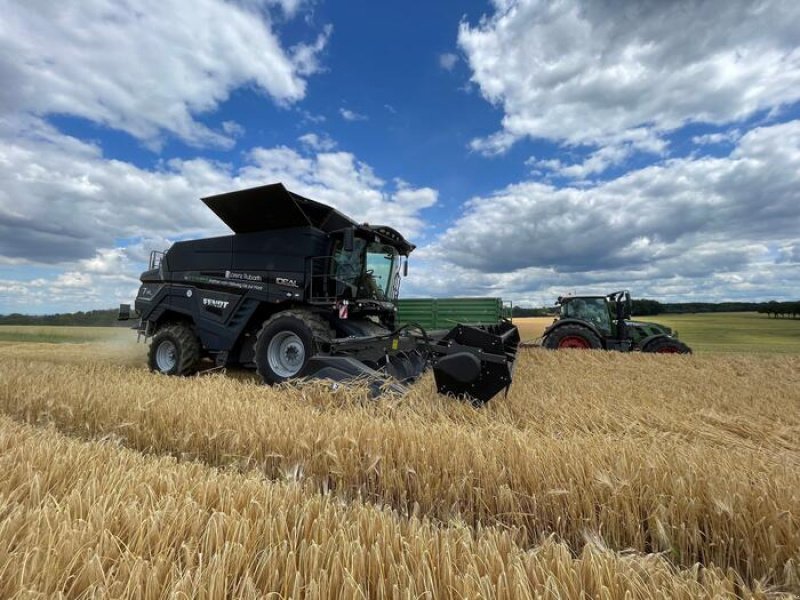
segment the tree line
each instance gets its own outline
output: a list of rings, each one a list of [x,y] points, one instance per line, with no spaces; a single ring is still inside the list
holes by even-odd
[[[775,318],[781,317],[788,318],[798,318],[800,315],[800,301],[793,301],[785,302],[771,301],[763,304],[758,310],[759,313],[764,313]]]
[[[756,312],[774,317],[782,317],[797,318],[800,313],[800,301],[741,302],[701,303],[663,303],[653,300],[633,300],[633,313],[637,315],[651,315],[663,313],[681,314],[692,313],[739,312]]]
[[[632,303],[632,314],[638,316],[645,316],[670,313],[674,314],[726,312],[757,312],[775,318],[800,318],[800,301],[738,302],[708,303],[664,303],[650,299],[634,299]],[[118,309],[107,309],[47,315],[26,315],[17,313],[0,316],[0,325],[83,326],[119,326],[117,319]],[[557,311],[557,307],[526,308],[518,306],[513,306],[512,317],[530,317],[553,316]],[[129,323],[122,322],[122,326],[130,326]]]

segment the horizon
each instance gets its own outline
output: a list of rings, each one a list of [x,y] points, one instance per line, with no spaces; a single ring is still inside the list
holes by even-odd
[[[176,241],[231,233],[200,201],[202,197],[280,181],[296,193],[330,205],[359,221],[392,225],[417,246],[400,297],[491,296],[532,308],[547,307],[563,293],[599,294],[630,288],[633,297],[666,303],[795,301],[800,287],[800,7],[792,2],[541,2],[533,0],[471,1],[454,5],[360,3],[343,5],[319,0],[198,0],[188,13],[178,0],[121,6],[109,1],[33,5],[11,0],[0,36],[0,66],[6,85],[0,99],[0,314],[62,314],[133,302],[150,250],[163,250]]]
[[[634,298],[633,301],[645,301],[650,302],[655,301],[664,306],[678,306],[703,305],[718,306],[726,304],[756,304],[767,305],[772,303],[785,304],[799,303],[800,300],[777,301],[773,300],[753,301],[738,301],[704,302],[700,301],[681,303],[665,303],[652,298]],[[65,316],[73,315],[79,313],[85,314],[98,312],[101,313],[109,312],[116,313],[120,307],[109,307],[105,308],[94,308],[69,312],[53,313],[24,313],[20,312],[10,313],[0,313],[0,319],[5,318],[19,316],[27,318],[31,318]],[[557,311],[557,305],[554,303],[549,305],[528,306],[518,305],[514,305],[513,308],[522,310],[553,311]],[[680,314],[667,311],[663,314]],[[711,313],[720,313],[726,311],[711,311]],[[729,312],[744,312],[735,310]],[[525,318],[523,317],[513,317],[516,318]],[[135,328],[128,325],[127,327]]]

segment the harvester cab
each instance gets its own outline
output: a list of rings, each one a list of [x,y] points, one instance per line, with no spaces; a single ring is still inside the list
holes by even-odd
[[[636,321],[631,321],[632,303],[630,294],[626,289],[603,296],[582,296],[574,295],[559,297],[556,304],[560,306],[560,314],[553,324],[544,331],[543,338],[543,346],[550,349],[601,349],[621,351],[636,351],[666,353],[687,353],[691,352],[688,346],[679,340],[677,334],[668,327],[655,323]]]
[[[143,273],[135,306],[139,333],[151,341],[148,363],[153,371],[181,376],[199,370],[202,359],[211,359],[217,366],[238,365],[255,369],[266,383],[273,384],[296,378],[366,379],[376,392],[387,387],[400,391],[430,366],[439,392],[469,398],[474,404],[483,404],[510,384],[520,335],[508,320],[480,328],[460,325],[448,331],[427,331],[408,325],[396,328],[396,305],[402,274],[407,274],[409,254],[416,248],[392,227],[360,224],[331,207],[290,192],[280,183],[203,198],[204,203],[233,230],[233,235],[177,242],[164,253],[153,253],[148,270]]]

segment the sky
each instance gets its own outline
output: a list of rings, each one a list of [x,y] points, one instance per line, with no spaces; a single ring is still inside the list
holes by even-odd
[[[498,296],[520,305],[547,306],[563,293],[606,293],[627,287],[634,295],[668,302],[800,299],[800,3],[789,1],[496,0],[456,2],[289,0],[0,0],[0,313],[47,313],[108,308],[133,300],[150,251],[167,249],[173,241],[230,233],[200,201],[200,197],[281,181],[292,191],[332,205],[359,221],[394,226],[417,245],[400,296]]]

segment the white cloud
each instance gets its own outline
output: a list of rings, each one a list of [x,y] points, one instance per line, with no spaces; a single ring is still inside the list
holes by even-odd
[[[245,128],[241,125],[235,121],[231,120],[227,120],[222,123],[222,129],[225,134],[232,138],[237,138],[242,136],[245,132]]]
[[[287,147],[269,148],[259,148],[250,153],[248,165],[239,172],[241,180],[262,182],[283,181],[288,188],[302,195],[331,205],[359,221],[390,225],[412,239],[424,230],[424,222],[419,213],[437,202],[438,193],[430,188],[414,188],[402,182],[395,183],[394,189],[389,188],[384,181],[376,176],[370,167],[348,152],[324,152],[311,157],[306,157]]]
[[[314,43],[310,45],[304,44],[299,44],[292,47],[291,52],[292,61],[296,70],[299,75],[306,76],[311,75],[318,72],[322,69],[319,62],[319,55],[327,44],[333,30],[332,25],[327,25],[319,35]]]
[[[74,271],[70,271],[59,275],[54,283],[55,287],[76,288],[86,288],[92,284],[92,279],[91,275]]]
[[[601,173],[611,166],[622,164],[632,153],[632,146],[626,145],[613,145],[603,147],[594,152],[582,162],[568,165],[563,164],[559,159],[533,161],[532,165],[553,171],[557,175],[581,180],[592,175]]]
[[[307,133],[299,137],[298,141],[312,150],[319,151],[329,151],[336,148],[336,142],[326,134]]]
[[[556,175],[582,181],[591,176],[602,173],[610,167],[623,165],[628,158],[638,151],[652,154],[665,155],[667,146],[666,142],[650,134],[642,129],[630,132],[631,139],[623,141],[612,141],[592,152],[580,162],[568,164],[559,159],[548,159],[538,160],[534,157],[527,160],[527,165],[544,169],[550,171]]]
[[[300,9],[306,2],[306,0],[267,0],[266,4],[280,7],[287,18],[293,18],[298,13]]]
[[[795,243],[787,243],[780,248],[778,252],[778,261],[782,263],[800,263],[800,242]]]
[[[305,110],[300,111],[302,122],[301,120],[301,124],[306,123],[318,124],[326,121],[325,115],[315,114]]]
[[[0,312],[58,305],[59,311],[109,306],[129,299],[151,250],[166,249],[172,240],[230,233],[228,229],[198,199],[203,196],[281,181],[291,190],[332,205],[360,221],[393,226],[413,240],[425,227],[420,212],[437,201],[437,191],[426,187],[417,188],[399,180],[387,184],[351,153],[321,151],[302,154],[289,147],[255,148],[239,168],[205,159],[172,160],[152,171],[121,161],[104,158],[98,147],[69,137],[38,120],[28,120],[22,129],[0,121],[0,261],[19,273],[29,273],[29,277],[0,282]],[[48,278],[48,287],[59,291],[48,298],[32,280],[42,279],[37,273],[46,266],[61,272]],[[14,299],[6,298],[13,287]]]
[[[368,117],[364,115],[349,109],[341,108],[340,113],[343,118],[348,121],[363,121],[368,119]]]
[[[794,262],[800,241],[800,120],[756,129],[742,136],[730,156],[674,159],[657,166],[650,166],[586,188],[571,187],[559,188],[539,182],[524,182],[507,187],[489,196],[471,199],[465,214],[430,247],[422,250],[417,256],[436,269],[437,285],[454,293],[495,293],[518,298],[544,290],[580,287],[637,287],[662,296],[718,298],[745,295],[767,297],[774,295],[796,296],[800,275]]]
[[[438,58],[439,66],[443,69],[448,71],[452,71],[459,59],[457,55],[453,53],[441,53]]]
[[[488,154],[502,153],[521,137],[544,138],[570,145],[609,145],[635,141],[644,132],[652,138],[691,122],[721,124],[742,120],[761,110],[769,110],[800,100],[800,5],[789,0],[751,3],[720,0],[699,3],[691,1],[622,3],[570,0],[554,3],[535,0],[495,0],[495,13],[474,26],[462,21],[457,38],[473,72],[472,79],[485,98],[505,111],[500,131],[472,142],[472,148]]]
[[[476,138],[470,141],[470,148],[487,156],[498,156],[504,154],[513,144],[518,138],[514,135],[505,131],[499,131],[484,138]]]
[[[144,0],[132,4],[107,0],[79,0],[72,2],[4,2],[0,36],[0,74],[4,83],[0,92],[0,114],[66,114],[84,118],[127,132],[151,145],[159,145],[163,131],[171,133],[191,144],[230,146],[235,133],[212,130],[194,117],[218,107],[234,88],[249,84],[269,95],[278,104],[293,103],[305,97],[305,77],[319,69],[317,58],[331,31],[327,27],[314,43],[283,49],[266,12],[248,4],[215,0],[197,0],[188,6],[178,0]],[[287,0],[285,10],[293,4]]]
[[[726,143],[735,143],[742,135],[741,131],[737,129],[734,129],[730,131],[707,134],[692,137],[692,143],[696,145],[712,145]]]

